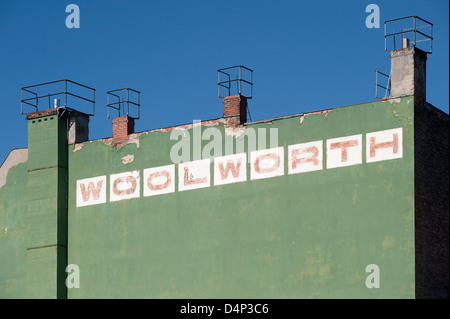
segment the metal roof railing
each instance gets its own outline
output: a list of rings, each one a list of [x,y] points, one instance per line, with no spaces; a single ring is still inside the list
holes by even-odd
[[[408,38],[409,42],[412,46],[417,47],[417,44],[423,42],[429,42],[430,45],[428,50],[423,50],[427,53],[432,53],[433,30],[433,24],[417,16],[409,16],[407,17],[390,20],[384,22],[385,44],[385,51],[392,51],[398,49],[395,40],[397,36],[401,36],[400,48],[402,48],[403,39],[408,35],[411,35],[411,39]],[[388,38],[392,38],[393,42],[393,50],[387,48],[388,46],[387,42]],[[387,33],[388,25],[393,28],[392,33]],[[399,27],[401,31],[395,32],[395,26]],[[405,21],[409,27],[403,28]],[[427,34],[424,28],[429,28],[429,33]]]
[[[24,107],[25,105],[33,107],[35,111],[43,110],[52,108],[61,107],[73,110],[75,110],[75,108],[69,106],[69,96],[92,104],[92,112],[82,112],[92,117],[95,113],[95,89],[87,86],[67,79],[43,83],[21,88],[21,114],[25,114]],[[69,89],[69,85],[73,85],[78,89],[83,88],[92,92],[92,98],[88,98],[71,92]],[[41,91],[55,91],[50,88],[51,85],[59,86],[57,85],[63,83],[64,88],[58,88],[56,92],[45,94],[40,94]],[[50,97],[63,96],[64,105],[60,105],[60,99],[54,99],[53,107]],[[38,103],[44,98],[48,98],[48,107],[44,106]],[[24,95],[34,95],[29,98],[24,98]]]
[[[386,98],[390,96],[390,85],[391,79],[390,75],[388,75],[377,70],[376,71],[375,92],[375,97],[378,99]],[[379,84],[380,81],[378,75],[381,75],[387,78],[387,82],[386,86],[383,86]],[[385,92],[384,96],[380,96],[378,93],[378,88],[381,88],[385,90]]]
[[[243,89],[242,83],[250,86],[250,92],[249,96],[244,96],[248,99],[251,99],[253,90],[252,91],[253,85],[253,70],[241,65],[236,66],[224,68],[218,70],[218,97],[223,98],[231,95],[232,87],[232,83],[236,82],[236,90],[237,94],[242,95]],[[243,79],[244,73],[243,75],[243,70],[249,71],[250,75],[250,80]],[[228,92],[228,95],[221,95],[221,87],[225,88]],[[226,77],[227,80],[221,81],[221,75]],[[232,79],[233,74],[235,77],[235,79]]]
[[[125,88],[121,89],[113,90],[107,92],[107,118],[109,119],[113,118],[110,115],[110,109],[118,110],[118,117],[124,116],[128,116],[136,119],[140,119],[140,92],[136,90],[129,88]],[[137,107],[137,116],[130,116],[131,112],[130,111],[130,104]],[[137,100],[132,101],[130,92],[137,94]],[[110,102],[110,96],[117,98],[117,102]]]

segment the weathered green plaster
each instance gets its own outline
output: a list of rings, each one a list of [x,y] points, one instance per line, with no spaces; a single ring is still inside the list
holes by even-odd
[[[29,138],[28,161],[9,169],[6,183],[0,190],[0,298],[159,298],[414,298],[414,128],[413,97],[366,103],[261,123],[247,124],[246,129],[277,128],[279,146],[284,146],[285,175],[259,180],[250,180],[250,164],[247,164],[247,181],[233,184],[205,188],[126,200],[76,208],[76,182],[80,179],[106,175],[109,196],[109,174],[138,170],[141,174],[141,194],[143,186],[142,169],[171,164],[170,150],[177,141],[170,140],[171,131],[159,130],[142,133],[128,144],[117,149],[100,140],[67,146],[66,120],[53,115],[29,120]],[[363,164],[332,169],[323,170],[290,175],[287,171],[287,145],[323,140],[323,153],[326,154],[326,139],[346,136],[363,133]],[[403,158],[371,163],[365,163],[365,133],[403,127]],[[66,264],[77,264],[80,270],[80,288],[66,289],[64,284]],[[368,289],[365,284],[368,264],[377,264],[380,269],[380,288]],[[134,160],[123,165],[122,158],[134,154]],[[214,124],[226,136],[224,122]],[[268,134],[265,143],[269,147]],[[247,157],[251,151],[246,147]]]
[[[248,163],[246,182],[153,196],[76,208],[76,180],[91,177],[130,171],[171,164],[170,149],[177,141],[170,141],[170,132],[156,131],[140,134],[139,145],[133,142],[117,150],[100,140],[84,143],[81,149],[69,148],[69,262],[80,266],[81,288],[68,290],[69,298],[371,298],[414,298],[414,239],[413,100],[409,97],[393,101],[367,103],[334,109],[329,112],[299,116],[246,126],[256,128],[278,128],[279,146],[285,146],[285,159],[288,145],[299,143],[403,127],[403,158],[334,169],[289,175],[285,164],[285,175],[264,180],[250,180]],[[375,263],[380,267],[381,285],[379,289],[367,289],[365,267]],[[134,162],[123,164],[120,159],[129,154],[134,154]],[[365,158],[365,140],[363,136],[363,158]],[[224,132],[223,123],[218,126]]]
[[[27,236],[27,295],[31,298],[66,298],[66,288],[64,284],[64,273],[67,260],[67,171],[67,120],[55,114],[28,120],[29,138],[28,181],[27,186],[28,196],[27,200],[28,204],[27,215],[28,229]]]
[[[27,163],[25,162],[11,168],[8,173],[7,182],[0,190],[0,298],[26,298],[26,270],[27,262],[26,235],[28,227],[26,212],[27,210],[27,192],[26,188],[27,180]]]

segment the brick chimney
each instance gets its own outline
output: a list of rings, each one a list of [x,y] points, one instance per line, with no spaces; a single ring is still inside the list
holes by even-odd
[[[134,133],[134,124],[135,126],[134,118],[128,116],[124,116],[122,117],[113,118],[113,139],[116,143],[117,142],[123,141],[127,139],[129,135]]]
[[[224,112],[223,117],[228,118],[233,117],[237,119],[238,124],[244,124],[247,120],[247,98],[239,94],[236,95],[224,97],[223,103],[224,107]]]

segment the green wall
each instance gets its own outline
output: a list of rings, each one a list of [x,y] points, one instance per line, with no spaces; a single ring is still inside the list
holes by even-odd
[[[248,165],[246,182],[153,196],[144,197],[77,208],[75,194],[76,180],[110,174],[136,170],[141,170],[141,194],[142,192],[142,169],[171,164],[170,149],[177,141],[170,141],[170,132],[156,131],[139,135],[139,144],[131,143],[116,149],[99,140],[85,143],[80,151],[69,147],[69,262],[80,266],[80,288],[67,291],[70,298],[104,297],[109,298],[406,298],[414,297],[414,235],[413,104],[412,97],[393,102],[376,102],[337,108],[327,113],[309,114],[300,121],[300,116],[247,126],[255,128],[278,128],[279,146],[284,146],[286,162],[288,145],[319,140],[325,139],[403,127],[403,158],[339,168],[289,175],[285,163],[285,175],[263,180],[250,180]],[[364,283],[369,274],[364,271],[368,264],[377,264],[380,269],[380,289],[368,289]],[[134,162],[123,165],[121,159],[128,154],[134,154]],[[363,159],[365,152],[365,141],[363,135]],[[217,128],[224,130],[222,123]]]
[[[1,253],[0,270],[0,297],[7,298],[66,298],[67,290],[64,283],[67,260],[67,126],[65,118],[60,118],[55,114],[50,115],[28,120],[28,161],[10,169],[7,176],[7,183],[0,190],[0,249]]]
[[[279,145],[284,147],[284,175],[260,180],[250,180],[250,165],[247,163],[247,181],[238,183],[185,191],[147,197],[142,196],[143,169],[172,164],[169,151],[177,141],[170,140],[170,131],[158,130],[140,134],[137,141],[116,149],[101,140],[66,146],[66,123],[56,119],[29,124],[29,160],[10,169],[6,184],[0,190],[0,298],[34,297],[47,298],[121,298],[414,298],[414,154],[413,97],[406,98],[374,102],[336,108],[328,112],[314,113],[250,125],[246,128],[277,128]],[[362,164],[327,170],[325,162],[322,170],[289,175],[287,169],[288,145],[323,140],[323,152],[325,157],[327,139],[362,134]],[[365,162],[365,133],[403,127],[403,158],[370,163]],[[109,175],[134,170],[140,170],[141,197],[114,202],[109,201]],[[77,180],[106,175],[107,184],[106,203],[81,207],[76,206]],[[64,289],[65,264],[77,264],[80,270],[80,288]],[[380,288],[368,289],[365,284],[368,264],[377,264],[380,269]],[[133,161],[123,165],[122,158],[130,154],[134,155]],[[224,132],[224,123],[215,126]]]
[[[27,163],[22,163],[11,168],[8,173],[7,182],[0,190],[0,298],[22,298],[26,297],[26,274],[27,269],[26,265],[27,257],[26,234],[28,229],[27,216],[27,193],[26,189],[27,181]]]
[[[67,293],[64,285],[65,273],[65,267],[67,260],[67,126],[66,119],[55,114],[28,120],[28,141],[29,147],[27,197],[28,206],[27,213],[28,230],[27,235],[27,296],[31,298],[65,298]]]

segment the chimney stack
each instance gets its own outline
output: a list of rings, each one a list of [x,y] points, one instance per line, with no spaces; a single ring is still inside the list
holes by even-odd
[[[89,115],[75,111],[71,111],[68,117],[68,144],[73,144],[78,143],[85,142],[89,140]]]
[[[391,61],[391,96],[392,98],[404,96],[413,95],[418,99],[426,101],[426,67],[427,53],[413,46],[408,47],[410,41],[403,41],[404,48],[392,51],[390,55]]]
[[[128,136],[135,133],[135,120],[140,118],[140,92],[130,88],[124,88],[107,92],[107,119],[113,119],[113,142],[121,142],[127,140]],[[118,117],[110,117],[110,111],[114,111],[113,110],[118,112]]]
[[[229,67],[218,70],[218,97],[223,99],[223,104],[224,108],[223,117],[227,119],[228,125],[241,125],[247,122],[248,105],[246,100],[252,99],[253,75],[253,70],[241,65],[236,65],[238,66]],[[232,95],[232,91],[236,91],[236,94]],[[220,94],[224,91],[225,89],[225,94]]]
[[[390,51],[391,66],[390,77],[390,97],[394,98],[413,95],[416,100],[426,102],[426,66],[427,54],[432,54],[433,30],[433,24],[417,16],[409,16],[407,17],[385,21],[385,51]],[[395,42],[401,36],[401,47],[397,50]],[[426,44],[430,45],[427,51]],[[395,32],[395,30],[403,30],[400,32]],[[387,43],[392,43],[393,47]],[[420,50],[417,45],[421,46]]]
[[[123,117],[119,117],[113,118],[113,139],[116,143],[117,142],[123,141],[127,139],[129,135],[134,133],[134,127],[135,125],[134,118],[127,116],[121,116]]]
[[[223,103],[224,107],[223,117],[228,118],[233,117],[237,119],[236,124],[244,124],[247,120],[247,98],[240,94],[236,94],[238,95],[228,96],[224,97]]]

